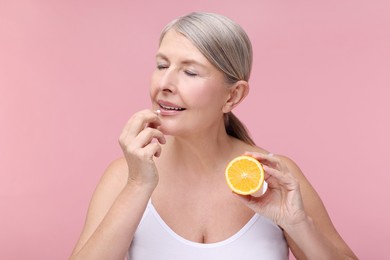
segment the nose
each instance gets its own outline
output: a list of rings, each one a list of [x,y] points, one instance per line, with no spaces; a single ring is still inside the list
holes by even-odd
[[[170,67],[162,71],[161,76],[158,83],[159,85],[160,90],[165,91],[163,92],[168,92],[172,93],[176,92],[177,86],[177,77],[176,73],[174,69]]]

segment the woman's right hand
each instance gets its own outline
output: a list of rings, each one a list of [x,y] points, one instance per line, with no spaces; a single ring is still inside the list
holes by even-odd
[[[158,126],[162,124],[158,114],[149,109],[147,110],[143,110],[134,114],[129,120],[125,126],[119,138],[119,142],[127,162],[129,175],[128,178],[128,182],[137,185],[144,185],[153,189],[155,188],[158,182],[158,172],[154,161],[154,157],[159,157],[161,153],[161,144],[165,144],[166,140],[162,132],[157,129]]]

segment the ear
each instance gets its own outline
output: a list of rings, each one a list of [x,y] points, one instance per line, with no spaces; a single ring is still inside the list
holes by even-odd
[[[240,80],[229,87],[229,91],[226,102],[225,103],[222,110],[225,113],[231,112],[244,98],[248,95],[249,91],[249,83],[243,80]]]

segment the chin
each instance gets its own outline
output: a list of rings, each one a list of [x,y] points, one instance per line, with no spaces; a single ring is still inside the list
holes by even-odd
[[[164,123],[164,121],[162,125],[158,127],[158,131],[159,130],[165,135],[175,136],[179,136],[184,134],[184,135],[189,132],[189,130],[179,126],[180,125],[174,124]]]
[[[179,135],[179,131],[176,130],[178,129],[175,130],[171,128],[163,127],[159,127],[158,130],[160,130],[164,135],[168,135],[172,136]]]

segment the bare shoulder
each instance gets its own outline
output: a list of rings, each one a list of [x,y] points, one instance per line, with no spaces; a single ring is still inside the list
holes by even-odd
[[[297,178],[301,185],[304,184],[310,184],[309,182],[300,168],[297,163],[290,158],[284,155],[274,155],[277,157],[281,159],[286,165],[295,178]]]
[[[95,209],[105,214],[108,209],[116,198],[126,185],[128,176],[128,169],[126,161],[124,158],[120,158],[111,162],[106,169],[99,182],[95,190],[91,200],[90,207],[90,211]]]
[[[105,171],[96,187],[91,199],[88,210],[83,230],[82,231],[78,242],[74,250],[74,251],[78,251],[86,242],[95,230],[102,220],[112,205],[116,198],[126,185],[127,181],[127,164],[125,158],[121,158],[111,162]]]
[[[327,237],[335,246],[344,252],[352,258],[355,259],[356,257],[352,251],[345,242],[337,231],[333,224],[324,204],[318,193],[310,183],[301,170],[297,164],[291,159],[285,156],[281,155],[275,155],[279,158],[287,165],[287,167],[293,176],[298,180],[304,205],[305,211],[311,218],[319,231]]]
[[[122,157],[113,161],[109,164],[102,177],[100,181],[101,183],[104,182],[112,182],[116,183],[120,185],[124,185],[126,183],[128,176],[128,168],[127,163],[124,157]]]
[[[268,154],[269,152],[265,149],[261,147],[257,146],[255,146],[242,142],[244,141],[239,140],[240,144],[240,149],[248,152],[255,152],[264,154]]]
[[[287,166],[291,173],[298,181],[300,185],[304,192],[302,194],[305,198],[306,192],[309,198],[310,198],[313,193],[318,197],[318,195],[301,170],[297,164],[290,158],[284,155],[276,154],[273,155],[278,158]],[[251,151],[253,151],[265,154],[270,154],[270,152],[263,148],[257,146],[253,146]]]
[[[314,188],[304,174],[300,168],[297,163],[290,158],[286,156],[282,155],[274,155],[281,160],[282,160],[289,170],[292,175],[297,179],[299,183],[303,201],[304,201],[305,207],[309,214],[310,215],[315,212],[319,209],[326,211],[320,197]]]
[[[127,182],[127,164],[125,158],[120,158],[111,162],[105,171],[100,180],[94,192],[90,205],[90,211],[96,210],[100,211],[99,215],[106,212],[118,195],[123,189]]]

